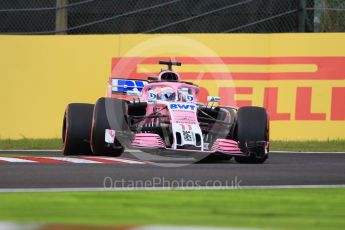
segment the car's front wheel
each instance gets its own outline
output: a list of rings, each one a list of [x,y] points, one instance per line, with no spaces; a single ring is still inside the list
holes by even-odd
[[[91,145],[92,151],[94,155],[103,155],[112,156],[116,157],[121,155],[124,151],[124,147],[116,136],[120,132],[127,130],[127,123],[125,119],[125,115],[127,108],[126,102],[122,100],[113,98],[100,98],[96,103],[94,108],[93,115],[92,127],[91,132]],[[108,129],[115,130],[115,138],[114,143],[110,144],[105,142],[105,130]]]
[[[241,148],[250,155],[244,156],[235,157],[235,161],[239,163],[246,163],[259,164],[263,163],[267,160],[268,156],[268,146],[267,146],[269,139],[269,123],[268,114],[265,108],[250,106],[239,108],[237,113],[236,136]]]
[[[92,153],[89,142],[90,138],[91,127],[92,121],[92,117],[94,105],[93,104],[73,103],[68,105],[65,111],[64,115],[62,133],[63,147],[62,151],[64,155],[91,155]]]

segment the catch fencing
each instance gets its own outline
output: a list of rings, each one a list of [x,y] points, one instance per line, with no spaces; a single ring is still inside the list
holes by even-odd
[[[23,1],[4,0],[0,2],[0,33],[5,34],[106,34],[149,33],[266,33],[289,32],[345,32],[345,0],[290,0],[286,1],[278,0],[148,0],[144,1],[136,0],[29,0]]]

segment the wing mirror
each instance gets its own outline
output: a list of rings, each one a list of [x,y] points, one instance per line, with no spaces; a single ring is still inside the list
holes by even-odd
[[[135,96],[139,97],[141,94],[139,91],[127,91],[126,94],[130,96]]]
[[[220,102],[221,98],[216,96],[208,96],[207,99],[208,102]]]

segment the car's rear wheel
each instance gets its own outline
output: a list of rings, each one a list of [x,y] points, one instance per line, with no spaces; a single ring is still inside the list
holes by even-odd
[[[239,163],[247,163],[258,164],[263,163],[267,160],[268,156],[267,148],[266,144],[269,140],[269,125],[268,114],[265,108],[250,106],[239,108],[237,114],[236,137],[238,142],[239,140],[240,147],[249,152],[249,156],[243,157],[235,157],[235,161]]]
[[[96,102],[93,113],[93,118],[91,134],[91,148],[94,155],[101,155],[112,156],[116,157],[121,155],[125,149],[117,137],[118,132],[122,132],[128,130],[127,123],[125,117],[127,106],[126,102],[123,100],[112,98],[101,98]],[[105,130],[107,129],[115,130],[115,143],[111,144],[105,142]]]
[[[64,155],[91,155],[92,153],[89,142],[92,122],[92,117],[94,106],[93,104],[72,103],[68,105],[65,111],[62,131],[63,149],[62,151]]]

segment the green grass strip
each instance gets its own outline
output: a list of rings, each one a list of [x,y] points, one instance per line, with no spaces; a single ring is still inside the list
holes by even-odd
[[[345,189],[338,189],[293,189],[249,190],[160,191],[92,192],[33,193],[1,193],[0,198],[0,220],[22,222],[29,222],[55,224],[100,225],[131,225],[135,224],[146,225],[156,224],[169,225],[219,226],[249,227],[270,229],[303,230],[309,229],[322,230],[345,229]]]
[[[15,140],[11,139],[0,139],[0,149],[7,150],[57,150],[62,149],[62,141],[60,138],[46,139],[37,139],[27,138],[23,138]]]
[[[319,141],[315,141],[312,140],[308,141],[274,141],[270,142],[270,149],[273,151],[287,151],[306,152],[345,152],[345,140],[335,140]]]
[[[292,151],[303,152],[307,151],[314,152],[345,152],[345,140],[338,140],[316,141],[278,141],[272,140],[270,151]],[[62,141],[60,138],[50,139],[36,139],[25,138],[16,140],[8,139],[0,139],[0,149],[9,150],[21,149],[26,150],[36,149],[35,150],[53,149],[57,150],[62,148]]]

